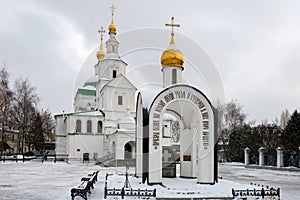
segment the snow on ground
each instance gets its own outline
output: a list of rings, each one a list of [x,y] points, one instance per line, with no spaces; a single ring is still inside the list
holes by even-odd
[[[125,177],[124,175],[125,167],[111,168],[103,168],[92,163],[85,163],[75,162],[67,163],[59,162],[55,163],[45,162],[43,163],[30,161],[23,163],[22,162],[16,163],[12,161],[8,161],[5,163],[0,162],[0,200],[11,200],[15,199],[22,200],[62,200],[71,199],[70,193],[70,189],[79,185],[81,177],[100,169],[98,181],[95,185],[95,189],[92,190],[92,194],[87,198],[90,200],[103,199],[103,194],[105,178],[106,173],[114,173],[108,179],[108,187],[121,187],[124,185]],[[222,197],[231,197],[231,188],[240,189],[250,189],[254,187],[250,182],[267,185],[274,187],[281,187],[282,200],[296,199],[300,199],[300,172],[290,172],[270,170],[262,170],[245,168],[241,165],[237,164],[221,164],[219,167],[219,175],[224,179],[219,179],[219,183],[212,185],[204,185],[196,184],[196,179],[164,178],[163,183],[164,187],[158,185],[150,186],[141,183],[141,180],[130,176],[129,180],[133,189],[144,188],[150,189],[157,188],[157,196],[162,197],[205,197],[209,196]],[[133,173],[135,168],[130,168],[128,173]],[[119,199],[115,197],[108,197],[108,199]],[[139,199],[135,198],[125,197],[125,199]],[[74,199],[82,199],[80,196]]]

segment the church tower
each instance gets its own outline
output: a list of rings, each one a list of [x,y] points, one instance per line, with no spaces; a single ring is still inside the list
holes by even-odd
[[[95,74],[99,77],[99,81],[100,85],[99,84],[100,89],[107,83],[121,74],[125,76],[127,63],[126,63],[121,59],[119,54],[118,51],[119,47],[119,43],[116,38],[117,30],[117,26],[115,25],[114,18],[114,12],[116,8],[113,6],[111,6],[112,14],[111,23],[108,27],[109,33],[108,31],[109,37],[109,38],[106,42],[106,54],[104,53],[102,45],[102,41],[101,39],[100,49],[97,53],[98,62],[95,66]],[[104,33],[104,30],[101,31],[101,34]]]
[[[119,49],[119,43],[116,37],[117,33],[117,27],[115,23],[114,16],[115,8],[112,4],[111,9],[111,22],[108,28],[108,32],[109,38],[106,42],[106,53],[104,57],[102,57],[103,53],[101,51],[101,42],[100,49],[97,54],[98,62],[95,68],[96,74],[99,80],[96,87],[96,106],[98,110],[102,110],[106,116],[106,120],[111,122],[110,127],[117,127],[114,123],[122,118],[127,114],[126,109],[126,104],[129,103],[131,108],[134,108],[134,96],[136,89],[132,83],[126,78],[126,69],[127,63],[124,62],[120,56],[118,51]],[[132,114],[136,111],[132,110],[131,112]],[[105,31],[98,31],[102,33]]]
[[[174,37],[174,27],[180,27],[180,25],[178,24],[174,24],[174,17],[172,17],[171,20],[171,24],[166,24],[166,26],[170,26],[172,28],[171,37],[170,43],[168,49],[164,51],[161,57],[161,61],[163,76],[163,87],[167,87],[174,84],[181,83],[182,81],[182,71],[185,69],[183,68],[184,58],[182,52],[176,48],[176,45]]]

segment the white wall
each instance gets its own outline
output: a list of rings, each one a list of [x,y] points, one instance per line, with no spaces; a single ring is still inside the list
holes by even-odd
[[[93,107],[95,110],[96,108],[95,101],[96,97],[94,96],[87,95],[77,94],[74,101],[74,110],[75,112],[86,111],[91,111]],[[87,107],[88,103],[90,104],[90,108]]]
[[[68,143],[69,154],[69,158],[72,159],[82,159],[83,157],[83,153],[89,153],[90,160],[92,160],[95,152],[96,153],[98,154],[98,158],[104,156],[103,153],[103,135],[70,135],[68,136],[69,140]]]
[[[77,120],[81,120],[81,132],[83,133],[87,133],[87,121],[90,120],[92,121],[92,133],[97,133],[97,131],[98,121],[102,121],[104,123],[104,119],[103,117],[87,116],[70,115],[67,120],[68,120],[67,132],[70,133],[75,133],[76,131],[76,122]],[[104,126],[104,124],[102,125]]]

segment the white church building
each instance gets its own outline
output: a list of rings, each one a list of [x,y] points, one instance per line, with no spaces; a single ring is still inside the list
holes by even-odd
[[[56,122],[56,154],[67,154],[70,159],[83,159],[83,154],[88,155],[89,159],[99,159],[104,157],[108,157],[123,160],[126,158],[131,159],[135,159],[135,98],[136,88],[126,77],[126,68],[127,64],[121,59],[118,53],[119,43],[116,38],[116,26],[112,15],[112,21],[109,27],[109,38],[106,44],[106,52],[104,51],[102,41],[104,31],[103,28],[99,31],[101,35],[100,49],[97,53],[98,63],[94,66],[95,70],[95,74],[86,81],[83,86],[78,88],[74,100],[74,112],[60,114],[55,116]]]
[[[180,26],[173,23],[165,25],[172,27],[171,38],[169,46],[161,56],[162,88],[158,91],[156,90],[145,92],[135,87],[126,76],[126,69],[127,63],[123,61],[118,52],[119,46],[116,36],[117,27],[114,22],[114,12],[112,12],[112,21],[109,27],[109,38],[106,42],[106,51],[104,51],[102,42],[103,28],[99,31],[101,36],[100,49],[97,53],[98,63],[94,66],[95,74],[84,83],[82,87],[78,87],[74,100],[74,112],[56,115],[56,154],[67,154],[70,159],[83,159],[84,155],[96,160],[111,159],[118,161],[135,161],[135,175],[150,184],[163,184],[163,177],[176,177],[176,163],[180,163],[180,178],[196,178],[198,183],[213,184],[217,181],[216,142],[216,111],[208,99],[199,89],[182,82],[182,74],[184,70],[184,57],[181,51],[176,48],[173,27]],[[177,132],[180,136],[180,140],[174,141],[174,136]]]

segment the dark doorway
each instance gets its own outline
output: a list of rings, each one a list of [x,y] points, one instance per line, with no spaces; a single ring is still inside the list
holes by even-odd
[[[124,158],[127,159],[132,159],[132,145],[131,147],[130,143],[126,143],[124,147],[124,155],[125,153]]]

